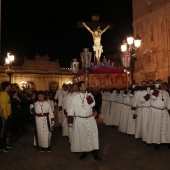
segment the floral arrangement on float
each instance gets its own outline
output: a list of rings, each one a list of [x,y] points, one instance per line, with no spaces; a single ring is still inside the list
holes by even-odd
[[[111,73],[122,73],[124,72],[123,68],[119,67],[115,67],[114,64],[114,62],[110,62],[110,60],[106,61],[108,60],[104,57],[103,61],[99,63],[96,64],[96,65],[92,62],[90,62],[89,71],[89,73],[98,74],[99,74],[106,73],[104,74]],[[85,73],[84,69],[80,69],[76,74],[76,76],[80,76],[84,74]]]
[[[91,73],[123,73],[123,69],[118,67],[112,67],[108,68],[91,68]]]

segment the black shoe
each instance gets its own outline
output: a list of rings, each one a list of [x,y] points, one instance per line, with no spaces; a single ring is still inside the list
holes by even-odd
[[[1,147],[0,152],[7,152],[5,153],[9,152],[9,149],[7,148],[2,148]]]
[[[51,152],[51,148],[49,146],[47,149],[47,152]]]
[[[82,153],[80,157],[81,160],[85,159],[87,157],[87,153]]]
[[[170,144],[168,144],[168,149],[170,149]]]
[[[43,148],[41,148],[40,152],[44,152],[46,150]]]
[[[4,152],[5,148],[0,148],[0,152]]]
[[[97,160],[101,160],[101,157],[98,155],[94,155],[94,159]]]
[[[157,149],[159,149],[159,147],[160,149],[159,144],[155,144],[154,148]]]
[[[9,152],[9,150],[10,149],[6,148],[5,147],[4,152],[8,153],[6,152]]]
[[[6,147],[7,149],[11,149],[12,147],[11,143],[10,145],[9,143]]]

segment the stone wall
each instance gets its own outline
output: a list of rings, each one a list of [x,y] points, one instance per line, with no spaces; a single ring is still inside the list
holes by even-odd
[[[139,34],[142,39],[142,44],[137,54],[137,61],[135,67],[135,72],[134,77],[135,81],[139,83],[143,80],[147,80],[151,79],[155,80],[159,78],[163,80],[164,81],[168,81],[168,76],[170,76],[170,70],[169,72],[170,66],[170,11],[170,1],[166,0],[133,0],[133,20],[134,34]]]

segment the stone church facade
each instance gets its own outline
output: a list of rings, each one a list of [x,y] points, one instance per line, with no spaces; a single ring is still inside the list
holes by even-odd
[[[161,79],[164,81],[168,82],[168,78],[170,75],[170,0],[132,0],[133,16],[133,21],[134,35],[137,34],[142,38],[142,43],[140,48],[137,54],[137,60],[135,64],[135,69],[134,78],[137,84],[144,80],[148,80],[153,79],[151,80]]]
[[[23,64],[20,66],[10,66],[10,69],[12,69],[16,72],[12,75],[11,83],[17,83],[20,87],[22,90],[22,86],[28,86],[35,89],[40,90],[54,90],[58,88],[61,88],[63,83],[72,82],[73,80],[73,75],[70,69],[69,68],[65,69],[62,69],[57,61],[50,61],[48,57],[49,56],[41,56],[37,55],[36,57],[35,55],[35,59],[25,59]],[[9,79],[8,75],[4,72],[7,68],[7,66],[0,66],[0,83],[4,81],[8,81]],[[23,82],[28,82],[25,84],[21,83]]]

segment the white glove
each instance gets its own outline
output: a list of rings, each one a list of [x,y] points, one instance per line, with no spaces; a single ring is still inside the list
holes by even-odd
[[[150,87],[147,87],[147,93],[150,94]]]
[[[134,114],[135,112],[135,110],[131,110],[131,113]]]
[[[34,106],[32,103],[30,106],[30,110],[31,110],[35,107]]]
[[[29,108],[30,109],[30,113],[33,114],[33,110],[34,106],[32,103]]]
[[[51,121],[51,127],[55,126],[54,125],[54,121]]]
[[[132,88],[133,90],[136,86],[137,85],[132,85]]]
[[[73,124],[68,124],[69,128],[72,128],[73,126]]]

